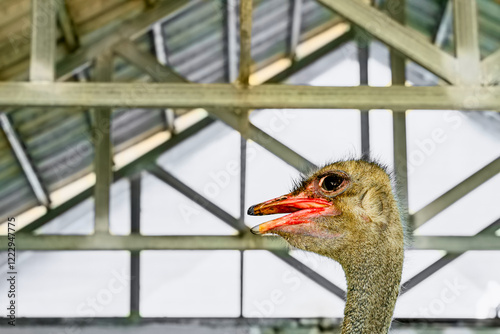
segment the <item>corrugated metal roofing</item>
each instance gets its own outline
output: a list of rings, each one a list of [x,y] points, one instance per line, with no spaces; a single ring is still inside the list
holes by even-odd
[[[224,14],[225,9],[220,1],[197,1],[189,9],[174,16],[163,24],[162,28],[168,62],[176,71],[191,81],[202,82],[220,82],[227,81],[227,69],[226,44]]]
[[[8,142],[4,132],[0,131],[0,221],[5,221],[7,216],[11,213],[21,212],[37,204],[36,198]]]

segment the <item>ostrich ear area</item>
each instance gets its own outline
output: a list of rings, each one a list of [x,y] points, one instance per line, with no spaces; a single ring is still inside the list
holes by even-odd
[[[387,198],[386,194],[378,189],[370,188],[361,196],[361,206],[366,212],[368,216],[370,221],[373,220],[379,220],[379,217],[383,215],[384,211],[384,206],[383,199]]]
[[[309,198],[302,196],[293,196],[287,195],[282,197],[268,201],[252,207],[249,210],[249,214],[254,214],[262,215],[276,213],[291,213],[287,215],[253,227],[251,231],[255,234],[263,234],[281,232],[285,232],[295,234],[308,235],[318,237],[336,237],[327,235],[325,231],[315,222],[319,219],[341,215],[341,211],[331,203],[323,199],[313,198]]]

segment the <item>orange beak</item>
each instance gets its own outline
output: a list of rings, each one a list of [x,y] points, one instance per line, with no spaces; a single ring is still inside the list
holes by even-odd
[[[248,210],[248,215],[264,215],[280,213],[292,213],[282,217],[256,226],[251,229],[252,233],[257,234],[262,234],[285,229],[290,226],[300,224],[309,223],[313,223],[315,218],[327,216],[335,216],[340,214],[340,211],[334,207],[332,203],[324,199],[318,198],[309,198],[302,193],[295,196],[290,194],[273,199],[250,207]]]

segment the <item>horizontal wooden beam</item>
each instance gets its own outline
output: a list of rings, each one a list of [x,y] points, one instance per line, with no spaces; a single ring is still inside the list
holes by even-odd
[[[127,250],[131,251],[150,250],[253,250],[257,249],[273,251],[285,251],[289,248],[281,238],[256,236],[246,233],[240,236],[146,236],[133,234],[125,236],[119,236],[102,234],[81,236],[73,235],[42,235],[18,234],[16,238],[16,246],[18,250]],[[500,250],[500,237],[488,235],[469,236],[415,236],[411,249],[432,249],[458,253],[470,250]],[[3,235],[0,239],[0,250],[8,250],[8,239]]]
[[[493,235],[478,235],[474,236],[415,236],[413,242],[411,249],[428,250],[443,250],[450,253],[460,253],[471,250],[500,250],[500,237]]]
[[[117,236],[100,234],[96,235],[79,236],[73,235],[38,235],[18,234],[16,237],[16,246],[18,250],[129,250],[133,251],[146,250],[159,250],[163,249],[178,250],[233,250],[264,249],[280,251],[286,250],[284,242],[275,238],[268,238],[255,236],[248,233],[244,236],[145,236],[134,234],[126,236]],[[0,239],[0,250],[6,250],[8,243],[7,237],[3,236]]]
[[[39,318],[27,317],[17,317],[16,327],[21,328],[25,332],[43,326],[44,333],[59,332],[66,330],[71,326],[77,327],[81,324],[85,324],[85,332],[90,333],[96,332],[102,333],[104,327],[107,334],[121,334],[127,326],[134,326],[134,330],[139,333],[148,330],[152,327],[161,327],[164,332],[185,332],[192,328],[198,332],[215,332],[215,328],[225,328],[221,332],[245,333],[250,332],[252,327],[259,328],[260,332],[271,333],[276,332],[276,328],[281,328],[288,333],[318,333],[318,323],[326,330],[322,332],[335,332],[342,325],[342,318],[324,317],[313,318],[309,317],[304,318],[250,317],[233,317],[229,318],[217,317],[145,317],[141,316],[132,318],[125,317],[43,317]],[[500,327],[500,318],[466,318],[454,319],[433,317],[433,318],[396,318],[391,327],[395,333],[427,334],[432,333],[449,333],[456,332],[458,326],[461,333],[478,334],[496,333],[496,329]],[[0,328],[9,328],[8,317],[0,317]]]
[[[271,84],[246,88],[238,88],[230,84],[145,83],[85,83],[67,82],[45,83],[8,82],[0,84],[0,106],[15,107],[65,107],[70,106],[99,107],[190,108],[205,107],[254,109],[271,108],[362,109],[362,110],[379,109],[405,110],[410,109],[500,110],[500,86],[480,87],[396,87],[328,87],[281,85]]]

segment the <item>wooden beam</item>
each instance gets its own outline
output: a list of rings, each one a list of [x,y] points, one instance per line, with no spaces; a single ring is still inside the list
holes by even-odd
[[[251,72],[252,59],[251,58],[251,46],[252,24],[253,4],[253,0],[240,0],[240,54],[239,71],[238,82],[245,86],[249,86],[249,79]]]
[[[30,74],[29,76],[31,81],[54,81],[55,77],[56,31],[56,13],[57,9],[56,0],[32,0],[32,26]]]
[[[292,0],[292,11],[289,42],[289,56],[292,60],[295,59],[296,54],[296,50],[300,40],[302,20],[302,10],[303,0]]]
[[[111,115],[112,111],[111,107],[100,107],[92,110],[94,115],[93,137],[95,142],[94,170],[96,175],[96,182],[94,190],[94,195],[95,215],[94,219],[95,223],[95,233],[109,233],[110,201],[110,189],[112,181],[112,150],[113,150],[111,138]],[[95,80],[101,82],[111,81],[113,68],[113,55],[110,51],[102,54],[97,58],[95,71],[96,75]]]
[[[237,45],[238,41],[237,30],[237,23],[236,0],[227,0],[226,5],[226,10],[225,12],[226,20],[227,38],[226,36],[227,54],[228,78],[229,82],[233,82],[237,79],[238,75],[238,64]]]
[[[79,44],[78,37],[75,30],[69,13],[66,7],[66,1],[60,1],[57,12],[57,16],[64,38],[65,43],[68,51],[73,52],[78,48]]]
[[[394,149],[393,156],[393,160],[395,171],[395,178],[398,191],[398,202],[403,212],[408,213],[408,178],[407,155],[406,115],[406,108],[399,110],[393,110],[393,145]],[[390,61],[392,85],[397,86],[404,87],[406,80],[406,58],[397,50],[390,48]],[[406,0],[392,0],[390,4],[391,7],[389,11],[391,17],[395,20],[403,25],[405,24],[405,16]],[[409,230],[413,230],[412,225]]]
[[[378,39],[405,55],[405,56],[419,64],[438,76],[451,83],[456,83],[456,59],[428,41],[419,33],[395,21],[375,8],[368,5],[361,0],[351,0],[347,1],[331,0],[318,0],[318,1],[360,27],[364,29]]]
[[[73,235],[24,235],[16,240],[16,246],[23,250],[127,250],[131,251],[150,250],[247,250],[259,249],[274,251],[285,251],[289,249],[280,237],[269,237],[255,236],[248,233],[241,236],[149,236],[135,235],[119,236],[103,234],[79,236]],[[470,250],[500,250],[500,237],[492,236],[416,236],[411,249],[428,249],[443,250],[451,252],[464,252]],[[0,239],[0,250],[8,250],[8,239],[4,237]]]
[[[458,83],[464,85],[477,85],[481,83],[480,54],[478,36],[478,13],[476,0],[453,0],[454,23],[455,41],[455,50],[458,62],[457,73],[459,73],[458,79]]]
[[[45,83],[5,82],[0,85],[0,106],[25,107],[64,107],[68,106],[97,107],[192,108],[235,108],[252,109],[271,108],[354,109],[380,109],[403,110],[407,109],[440,110],[500,110],[500,86],[488,87],[441,87],[437,86],[425,87],[326,87],[269,84],[243,89],[227,84],[149,83],[86,83],[65,82]]]

